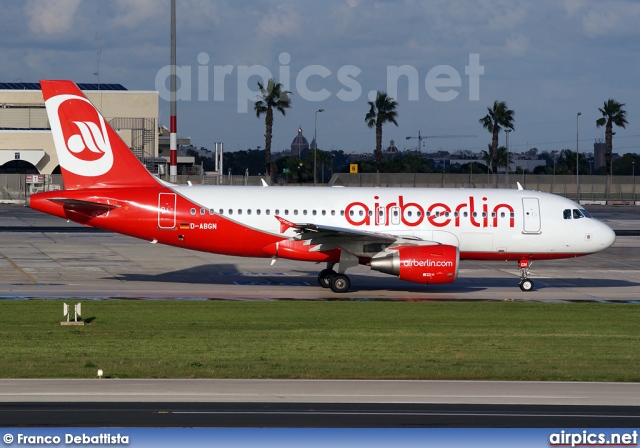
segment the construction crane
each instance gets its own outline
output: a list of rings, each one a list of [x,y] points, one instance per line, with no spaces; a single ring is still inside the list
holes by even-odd
[[[432,135],[422,136],[420,131],[418,131],[418,135],[416,136],[407,136],[406,138],[407,140],[412,139],[418,139],[419,142],[418,147],[418,151],[421,152],[422,146],[422,141],[423,139],[434,138],[466,138],[477,137],[477,135]]]

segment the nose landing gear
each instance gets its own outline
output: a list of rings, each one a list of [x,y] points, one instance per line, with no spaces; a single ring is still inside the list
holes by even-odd
[[[530,273],[528,269],[533,262],[527,259],[519,260],[519,268],[521,280],[520,281],[519,286],[522,291],[527,292],[532,290],[535,284],[527,277]]]

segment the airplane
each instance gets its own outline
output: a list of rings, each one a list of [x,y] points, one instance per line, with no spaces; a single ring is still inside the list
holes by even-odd
[[[520,274],[519,286],[523,292],[535,288],[528,269],[533,261],[578,257],[604,250],[615,242],[615,233],[604,223],[594,218],[581,206],[566,198],[547,193],[518,189],[296,187],[258,186],[224,186],[176,185],[161,180],[146,169],[100,113],[72,81],[42,80],[40,84],[66,189],[31,195],[27,204],[33,209],[90,226],[158,243],[189,249],[235,256],[271,258],[273,264],[278,258],[327,264],[318,274],[318,285],[343,294],[351,288],[347,270],[358,265],[368,265],[372,270],[396,276],[402,280],[427,285],[452,283],[457,279],[461,260],[516,261]]]

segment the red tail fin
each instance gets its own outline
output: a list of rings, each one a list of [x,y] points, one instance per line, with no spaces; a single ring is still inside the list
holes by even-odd
[[[74,189],[127,186],[157,186],[158,182],[140,162],[120,137],[105,120],[100,113],[72,81],[42,81],[40,82],[55,145],[66,189]]]

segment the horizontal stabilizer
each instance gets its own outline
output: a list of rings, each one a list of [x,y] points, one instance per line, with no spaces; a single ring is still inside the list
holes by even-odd
[[[64,208],[73,210],[77,212],[94,216],[109,212],[111,210],[120,207],[115,205],[107,204],[96,202],[65,198],[50,198],[49,201],[63,205]]]

